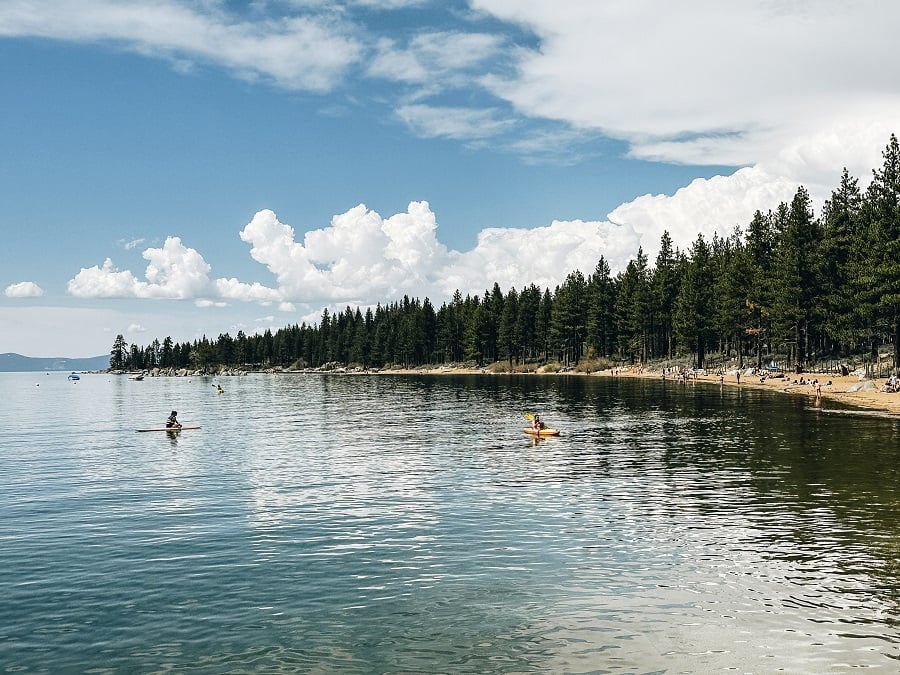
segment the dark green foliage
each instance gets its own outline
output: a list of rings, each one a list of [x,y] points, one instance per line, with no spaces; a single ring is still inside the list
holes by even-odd
[[[110,368],[114,370],[120,370],[125,369],[128,365],[129,358],[128,347],[124,339],[123,335],[119,334],[116,337],[110,352]]]
[[[859,314],[853,295],[851,281],[866,265],[860,257],[865,251],[855,243],[861,241],[859,227],[862,199],[857,180],[851,178],[845,168],[842,175],[839,188],[832,193],[831,199],[826,202],[821,219],[822,237],[819,249],[822,296],[820,306],[824,331],[838,348],[844,350],[856,340]]]
[[[744,231],[737,227],[728,238],[697,236],[687,256],[676,250],[667,231],[663,233],[654,268],[641,248],[616,277],[602,256],[590,277],[575,269],[553,291],[532,285],[504,292],[497,283],[482,296],[464,296],[458,291],[436,311],[428,299],[409,298],[368,309],[346,307],[342,312],[324,310],[318,325],[295,325],[250,336],[242,333],[178,344],[169,337],[146,346],[128,345],[119,334],[110,353],[111,368],[216,368],[222,366],[281,367],[317,367],[328,364],[374,367],[506,361],[509,365],[553,361],[575,366],[585,355],[633,363],[683,356],[702,368],[714,353],[742,364],[752,354],[757,366],[775,353],[799,367],[813,360],[852,354],[873,354],[883,346],[890,346],[896,367],[900,366],[900,145],[893,134],[883,154],[884,161],[864,193],[846,171],[818,219],[813,212],[808,192],[801,186],[792,200],[765,214],[757,210]]]
[[[870,338],[875,339],[884,334],[890,335],[893,343],[895,368],[900,364],[900,284],[900,146],[896,136],[892,135],[889,144],[883,153],[884,163],[881,169],[874,171],[873,180],[867,191],[863,209],[863,222],[864,232],[857,238],[860,272],[857,276],[857,291],[860,302],[865,306],[867,313],[864,317]]]
[[[681,288],[675,302],[674,325],[676,335],[679,343],[696,355],[696,366],[703,369],[706,354],[713,338],[713,328],[714,308],[713,299],[714,261],[710,249],[702,235],[698,235],[692,247],[689,261],[682,276]]]
[[[616,290],[615,283],[610,275],[610,269],[605,259],[601,257],[592,276],[588,279],[588,297],[586,331],[587,343],[592,356],[599,356],[610,358],[615,351],[617,342],[617,334],[615,320],[615,310]]]
[[[789,360],[801,367],[808,359],[816,328],[813,322],[816,303],[820,302],[821,286],[818,282],[821,265],[818,255],[821,235],[819,223],[814,219],[807,191],[802,186],[797,192],[788,210],[776,247],[772,278],[774,285],[772,303],[774,322],[774,336],[784,347],[783,351],[790,355]]]
[[[678,294],[680,283],[677,267],[680,255],[677,250],[673,250],[673,243],[669,232],[664,230],[660,243],[660,247],[651,281],[651,292],[657,328],[654,332],[657,339],[653,353],[661,357],[672,358],[675,346],[672,322],[676,298]]]
[[[618,330],[618,340],[620,353],[628,359],[630,363],[645,362],[649,356],[648,351],[649,330],[651,323],[651,301],[650,272],[647,265],[647,258],[640,248],[635,258],[629,261],[625,271],[617,276],[616,281],[617,291],[615,305],[615,319]]]
[[[568,275],[564,283],[556,289],[550,311],[549,337],[552,351],[558,355],[558,360],[565,365],[578,364],[582,353],[586,330],[588,302],[586,281],[581,271],[574,271]]]

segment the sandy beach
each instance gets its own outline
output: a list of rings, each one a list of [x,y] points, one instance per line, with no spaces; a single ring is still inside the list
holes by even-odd
[[[723,377],[713,374],[697,377],[697,382],[717,383],[728,386],[773,390],[788,395],[807,397],[812,402],[818,400],[832,400],[861,408],[895,414],[900,414],[900,393],[891,393],[880,391],[887,378],[871,380],[875,388],[852,391],[864,381],[857,375],[835,376],[827,374],[806,373],[802,375],[787,374],[782,377],[768,377],[762,382],[760,376],[741,375],[739,383],[736,375],[728,374]],[[615,376],[609,371],[604,372],[605,376],[656,378],[663,377],[660,371],[645,370],[641,372],[636,368],[620,370]],[[817,380],[820,385],[818,395],[815,385],[809,382]],[[799,384],[802,377],[804,384]]]

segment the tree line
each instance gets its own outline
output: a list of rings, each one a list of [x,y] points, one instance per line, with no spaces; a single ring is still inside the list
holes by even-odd
[[[661,359],[689,358],[694,366],[704,368],[711,354],[759,366],[774,353],[801,369],[816,360],[861,355],[874,358],[885,344],[892,348],[894,369],[900,367],[900,145],[892,134],[870,184],[863,190],[846,169],[818,217],[814,214],[807,189],[799,187],[791,201],[765,213],[757,211],[748,224],[725,237],[698,235],[686,252],[675,247],[668,232],[664,232],[653,264],[640,248],[623,271],[613,275],[603,256],[588,276],[577,270],[552,290],[533,285],[503,292],[497,283],[482,295],[455,295],[436,309],[428,299],[408,298],[366,309],[346,307],[341,313],[324,310],[318,324],[297,324],[259,334],[221,334],[216,338],[177,343],[169,337],[145,346],[128,345],[120,334],[111,349],[111,369],[258,367],[319,367],[326,364],[357,365],[365,368],[472,362],[482,365],[498,361],[514,365],[554,362],[573,367],[586,358],[638,364]]]

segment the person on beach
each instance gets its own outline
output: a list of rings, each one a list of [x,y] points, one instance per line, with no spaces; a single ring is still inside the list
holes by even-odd
[[[168,418],[166,422],[166,428],[180,428],[183,426],[178,422],[177,417],[177,411],[173,410]]]

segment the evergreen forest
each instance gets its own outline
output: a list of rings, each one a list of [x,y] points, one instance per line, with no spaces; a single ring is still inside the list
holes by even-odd
[[[318,324],[293,325],[260,334],[222,335],[178,344],[169,337],[144,346],[127,344],[119,334],[110,352],[111,369],[258,367],[316,368],[324,365],[373,368],[472,363],[482,366],[499,362],[513,368],[546,363],[575,368],[583,361],[608,364],[676,360],[701,368],[728,360],[759,367],[776,355],[792,368],[805,369],[820,361],[853,357],[871,361],[887,351],[895,369],[900,367],[900,147],[894,134],[882,154],[883,161],[864,190],[846,169],[817,218],[807,190],[800,186],[790,203],[782,203],[773,211],[755,213],[749,223],[725,237],[697,237],[685,252],[675,247],[668,233],[662,235],[658,254],[653,262],[639,249],[623,271],[613,275],[603,256],[588,275],[576,269],[556,288],[527,287],[503,291],[496,283],[482,295],[455,295],[436,309],[429,299],[407,298],[365,309],[347,307],[341,312],[324,311]]]

